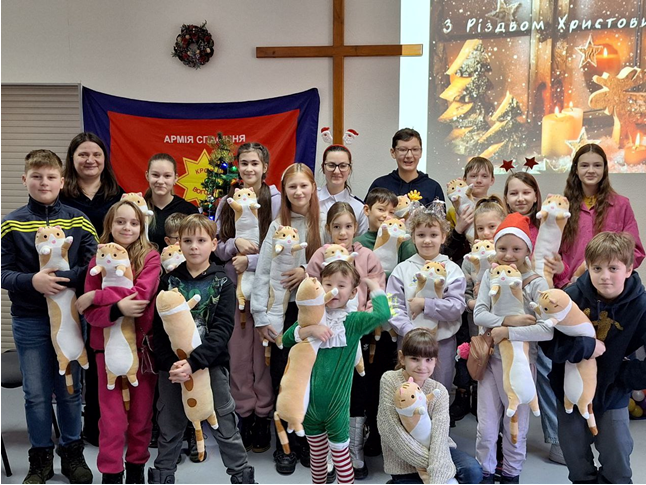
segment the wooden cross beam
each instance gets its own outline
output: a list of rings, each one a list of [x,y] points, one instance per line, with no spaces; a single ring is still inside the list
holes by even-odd
[[[333,142],[341,144],[344,132],[344,63],[345,57],[384,56],[418,56],[422,54],[422,44],[394,45],[345,45],[344,38],[344,26],[345,0],[333,0],[333,46],[301,46],[279,47],[256,47],[256,58],[293,58],[316,57],[333,57]]]

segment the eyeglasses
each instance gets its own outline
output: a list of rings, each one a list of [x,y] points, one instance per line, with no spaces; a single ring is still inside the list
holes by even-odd
[[[332,172],[333,172],[338,168],[340,172],[346,172],[350,169],[351,165],[352,164],[346,163],[344,163],[336,164],[332,162],[327,162],[323,164],[327,171]]]
[[[417,155],[421,154],[423,148],[419,147],[409,148],[402,147],[398,147],[394,149],[397,153],[399,155],[405,156],[410,151],[411,151],[413,155]]]

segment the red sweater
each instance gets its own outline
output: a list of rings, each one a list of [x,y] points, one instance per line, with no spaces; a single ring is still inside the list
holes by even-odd
[[[145,258],[144,267],[139,275],[135,278],[133,287],[129,289],[120,287],[109,287],[101,290],[102,278],[100,274],[95,276],[90,275],[89,270],[96,265],[96,258],[93,257],[88,267],[88,272],[85,282],[85,292],[96,291],[92,305],[83,314],[90,325],[90,346],[96,350],[104,350],[104,344],[103,329],[114,324],[110,319],[110,313],[113,305],[130,295],[137,293],[137,299],[150,301],[143,315],[135,320],[137,340],[137,348],[141,348],[143,337],[152,334],[152,325],[155,305],[154,301],[160,278],[161,261],[159,253],[152,249]]]

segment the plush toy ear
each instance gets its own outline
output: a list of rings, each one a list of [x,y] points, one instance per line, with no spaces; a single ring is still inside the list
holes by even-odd
[[[236,193],[240,191],[240,190],[241,189],[236,187],[234,191],[234,193]]]
[[[323,248],[326,250],[332,245],[328,243],[329,244],[324,244]]]
[[[405,219],[404,218],[400,218],[399,220],[400,222],[405,224]]]
[[[180,293],[179,292],[178,288],[174,288],[171,290],[169,290],[176,293]]]
[[[440,262],[439,264],[444,268],[446,267],[446,266],[445,262]]]
[[[567,197],[563,196],[563,199],[567,202],[569,203],[569,199],[568,201]]]
[[[557,305],[557,301],[556,300],[552,298],[548,298],[548,301],[553,305]]]
[[[413,377],[409,377],[408,382],[413,383],[414,383],[414,381]]]
[[[121,200],[123,200],[127,195],[125,192],[123,195],[122,193]]]
[[[515,263],[511,263],[510,266],[516,270],[518,270],[518,269]]]
[[[293,229],[296,235],[297,233],[298,235],[298,229],[297,228],[293,228]]]
[[[284,227],[285,226],[279,225],[278,228],[278,230],[282,230]]]
[[[136,195],[140,197],[144,196],[143,195],[142,192],[137,192]]]
[[[104,247],[106,245],[104,244],[98,244],[98,249],[100,249]]]
[[[494,262],[494,263],[491,264],[491,268],[493,269],[499,266],[499,264]]]

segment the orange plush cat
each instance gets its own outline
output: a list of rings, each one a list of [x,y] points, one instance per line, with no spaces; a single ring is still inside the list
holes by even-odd
[[[75,306],[76,298],[75,291],[70,288],[66,288],[51,296],[46,296],[46,300],[50,319],[51,337],[59,365],[59,374],[65,375],[67,390],[71,395],[74,391],[70,363],[76,359],[83,369],[87,369],[89,365],[80,323],[78,313]],[[39,255],[40,269],[54,268],[58,271],[66,271],[70,269],[68,258],[68,251],[73,241],[73,236],[66,237],[62,229],[57,225],[38,228],[35,240],[36,249]]]
[[[407,234],[405,225],[403,219],[388,219],[380,227],[377,234],[373,251],[380,261],[385,272],[389,273],[392,272],[397,264],[399,248],[404,241],[408,240],[411,236]]]
[[[154,212],[148,208],[148,206],[141,192],[133,193],[124,193],[121,198],[121,200],[128,200],[132,202],[137,205],[144,215],[146,222],[146,226],[145,228],[146,234],[148,233],[149,225],[152,219]]]
[[[185,261],[185,258],[180,247],[179,243],[175,243],[175,244],[167,246],[162,250],[161,256],[161,260],[162,266],[167,274],[177,268],[179,265]]]
[[[115,387],[116,378],[121,376],[122,390],[125,408],[129,410],[130,397],[128,382],[134,387],[138,386],[137,373],[139,363],[136,345],[136,335],[134,318],[123,316],[116,320],[112,326],[104,328],[104,351],[107,376],[107,388],[111,390]],[[121,246],[115,243],[99,244],[96,256],[96,266],[90,269],[90,274],[94,276],[100,273],[102,277],[102,288],[113,287],[133,288],[133,273],[127,251]]]
[[[536,218],[541,220],[541,223],[532,255],[532,261],[535,272],[546,279],[550,288],[553,288],[553,274],[545,265],[545,257],[553,258],[558,253],[561,243],[563,231],[568,219],[571,215],[569,211],[569,202],[566,197],[559,195],[555,195],[549,194],[547,198],[543,203],[540,211],[536,214]]]
[[[179,290],[175,288],[169,291],[160,291],[156,299],[156,305],[157,311],[163,323],[164,329],[168,335],[172,349],[180,360],[188,358],[194,349],[202,343],[198,330],[190,311],[200,300],[200,295],[196,294],[187,302]],[[215,411],[209,369],[205,368],[193,372],[189,380],[182,384],[182,400],[185,413],[195,429],[197,447],[199,461],[203,461],[205,455],[203,434],[201,423],[206,419],[213,429],[219,428]]]
[[[444,291],[446,283],[447,275],[445,264],[432,261],[425,261],[425,264],[420,271],[416,274],[417,284],[414,297],[419,298],[442,299],[444,295]],[[416,327],[419,326],[429,328],[434,331],[437,331],[438,322],[426,317],[422,311],[413,321]]]
[[[583,336],[596,338],[596,332],[590,320],[571,299],[567,293],[559,289],[552,289],[540,292],[539,301],[530,303],[533,310],[549,324],[554,325],[556,329],[570,336],[576,337]],[[592,434],[597,436],[597,428],[592,406],[597,384],[597,366],[596,359],[585,359],[575,364],[570,362],[565,362],[564,387],[564,404],[567,414],[572,413],[575,403],[581,415],[587,422]]]
[[[468,184],[462,179],[454,179],[447,183],[447,196],[453,205],[457,214],[469,207],[475,208],[475,201],[472,194],[472,184]],[[472,223],[466,231],[466,236],[469,242],[473,242],[474,238],[474,229]]]

